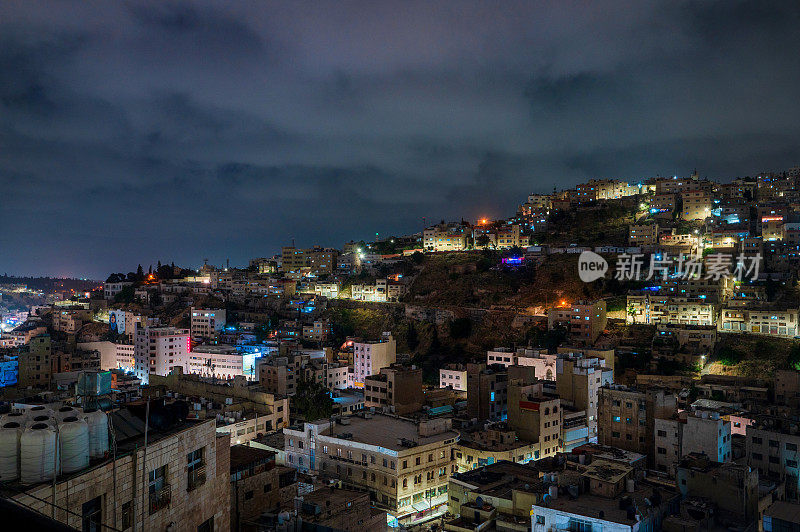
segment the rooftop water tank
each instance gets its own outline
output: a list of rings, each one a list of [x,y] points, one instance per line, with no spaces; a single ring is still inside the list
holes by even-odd
[[[53,479],[56,472],[57,451],[56,446],[56,431],[54,425],[44,422],[30,424],[20,436],[20,479],[23,484],[35,484]]]
[[[20,437],[23,430],[23,425],[15,421],[7,421],[0,428],[0,482],[12,481],[19,478],[19,463]]]
[[[89,427],[86,421],[75,416],[71,416],[63,419],[59,426],[59,443],[61,462],[61,468],[64,473],[72,473],[86,468],[89,464],[89,455],[90,451],[89,442]]]
[[[58,421],[60,421],[68,417],[74,417],[78,415],[79,411],[71,406],[64,405],[55,412],[55,416]]]
[[[89,435],[89,454],[91,458],[102,458],[109,449],[108,418],[104,412],[96,409],[85,409],[83,418],[88,425]]]

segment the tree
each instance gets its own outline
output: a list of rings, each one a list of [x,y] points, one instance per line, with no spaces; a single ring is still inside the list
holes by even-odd
[[[136,281],[140,281],[144,279],[144,275],[143,268],[141,264],[139,264],[137,268],[136,275]]]
[[[476,239],[476,246],[481,248],[485,248],[489,245],[490,241],[489,235],[485,234],[480,234]]]
[[[320,419],[328,418],[332,415],[334,402],[328,390],[320,383],[308,381],[300,381],[297,386],[296,393],[294,397],[294,409],[307,421],[312,421]]]
[[[415,326],[413,322],[410,322],[408,328],[406,338],[406,342],[408,347],[410,351],[415,351],[419,344],[419,336]]]
[[[450,322],[450,334],[451,338],[455,339],[459,339],[468,338],[471,333],[471,321],[467,318],[458,318]]]

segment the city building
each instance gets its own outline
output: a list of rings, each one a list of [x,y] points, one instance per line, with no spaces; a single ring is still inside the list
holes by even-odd
[[[369,492],[371,501],[379,509],[387,511],[387,518],[405,525],[417,524],[442,515],[447,509],[447,486],[450,474],[455,471],[452,452],[459,439],[459,433],[451,429],[451,420],[445,418],[425,420],[418,422],[380,414],[365,414],[346,417],[334,423],[327,419],[306,423],[301,427],[284,429],[287,465],[306,471],[330,475],[340,480],[343,487]]]
[[[519,439],[539,443],[539,458],[545,458],[563,451],[562,429],[563,425],[563,414],[560,397],[545,390],[541,382],[533,384],[526,384],[522,380],[511,377],[508,384],[508,426],[515,431]]]
[[[427,228],[423,232],[423,247],[426,252],[433,252],[462,251],[468,249],[472,234],[472,230],[470,226],[463,222],[444,222]]]
[[[422,370],[415,367],[408,368],[394,363],[393,366],[381,368],[378,374],[367,376],[364,381],[365,407],[399,415],[405,415],[421,410],[424,400],[422,385]]]
[[[662,389],[650,388],[644,391],[619,385],[603,386],[599,391],[598,420],[598,443],[647,455],[651,461],[653,456],[655,419],[672,419],[677,409],[677,399],[671,392]]]
[[[592,343],[602,334],[607,324],[606,303],[603,299],[592,302],[586,301],[579,301],[571,305],[548,309],[548,331],[557,328],[564,328],[573,340],[585,343]]]
[[[221,344],[219,345],[200,345],[193,347],[191,351],[188,355],[188,363],[186,369],[186,373],[194,374],[221,379],[233,379],[235,376],[244,374],[243,362],[244,357],[235,347]]]
[[[52,345],[51,338],[48,334],[43,334],[32,338],[18,353],[19,375],[19,387],[47,388],[50,386],[52,373]]]
[[[191,337],[196,340],[203,339],[213,339],[224,329],[226,322],[226,311],[223,309],[205,309],[191,307],[190,312],[191,317],[190,322]]]
[[[166,530],[179,522],[182,530],[227,530],[230,520],[230,498],[224,495],[229,489],[229,447],[227,439],[217,437],[214,420],[201,422],[179,421],[171,425],[161,424],[157,430],[150,430],[145,447],[145,405],[138,405],[135,411],[124,409],[109,414],[115,433],[115,458],[104,458],[72,473],[59,475],[55,480],[47,480],[25,488],[23,492],[13,495],[12,499],[31,509],[76,529],[87,530],[113,529],[122,530]],[[170,412],[169,407],[152,404],[150,408],[151,429],[156,428],[154,419]]]
[[[233,445],[230,449],[230,530],[234,531],[252,527],[261,515],[268,511],[276,514],[283,510],[292,510],[298,493],[297,470],[276,464],[276,453],[254,447],[242,445]]]
[[[295,518],[297,525],[293,530],[302,528],[303,531],[316,532],[341,531],[345,532],[384,531],[388,530],[387,516],[386,512],[373,507],[370,501],[370,496],[367,492],[338,488],[331,486],[318,489],[314,491],[303,495],[298,513]],[[292,522],[291,516],[288,523]]]
[[[631,246],[654,246],[658,244],[659,240],[659,228],[658,224],[646,224],[644,225],[633,225],[629,226],[629,236],[628,241]]]
[[[463,391],[467,391],[467,368],[462,364],[449,364],[439,369],[439,384],[440,388],[452,387],[454,390]]]
[[[366,377],[378,373],[381,368],[387,367],[396,362],[396,341],[389,332],[384,332],[381,339],[377,341],[361,341],[353,343],[354,382],[354,386],[358,388],[363,388]]]
[[[169,374],[175,367],[180,367],[184,372],[188,372],[190,345],[190,330],[171,327],[158,327],[138,325],[136,329],[134,348],[134,357],[135,361],[134,374],[146,385],[149,381],[149,375],[154,374],[163,376]]]
[[[598,391],[603,386],[613,384],[613,370],[604,366],[602,359],[577,356],[562,355],[557,359],[556,388],[562,404],[585,412],[588,431],[588,441],[597,442],[597,425]]]

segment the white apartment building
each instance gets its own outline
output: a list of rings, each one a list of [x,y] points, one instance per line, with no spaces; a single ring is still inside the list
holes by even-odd
[[[189,353],[188,364],[188,373],[223,379],[231,379],[238,375],[243,375],[243,355],[237,351],[236,347],[223,345],[201,345],[196,347]]]
[[[383,368],[387,367],[396,362],[396,342],[390,332],[384,332],[381,340],[368,342],[354,342],[354,386],[358,388],[363,388],[365,377],[376,374]]]
[[[329,389],[335,389],[342,390],[354,387],[354,380],[352,367],[346,364],[340,364],[332,363],[327,365],[327,385]]]
[[[523,348],[517,348],[516,351],[511,348],[500,347],[493,350],[487,351],[487,365],[502,365],[506,367],[512,365],[516,365],[534,367],[535,377],[542,380],[556,380],[556,365],[557,355],[553,354],[548,354],[546,350]]]
[[[190,345],[190,331],[186,329],[180,329],[173,327],[150,327],[141,325],[137,327],[134,348],[134,374],[145,384],[149,384],[149,374],[167,375],[176,367],[180,366],[184,372],[188,372]]]
[[[223,329],[226,323],[226,311],[222,309],[202,309],[193,307],[191,310],[191,334],[193,338],[213,338]]]
[[[792,338],[798,334],[798,321],[800,310],[796,309],[786,309],[782,310],[768,309],[723,308],[721,312],[718,327],[720,331],[729,332],[747,332],[757,334],[777,336]]]
[[[466,367],[462,365],[451,364],[439,369],[439,387],[444,388],[451,387],[455,390],[467,392],[467,374]]]
[[[134,284],[131,282],[124,281],[122,282],[108,283],[104,283],[104,297],[106,300],[110,300],[114,298],[125,287]]]

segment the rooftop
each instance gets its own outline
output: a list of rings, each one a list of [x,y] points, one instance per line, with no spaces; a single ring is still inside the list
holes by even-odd
[[[416,422],[396,417],[380,414],[376,414],[369,418],[351,416],[347,425],[332,424],[327,420],[320,420],[313,423],[321,426],[320,435],[351,440],[396,451],[406,450],[410,447],[402,443],[403,441],[416,443],[416,445],[422,446],[440,442],[450,439],[459,439],[459,432],[452,430],[446,430],[438,434],[427,436],[419,436]],[[346,439],[342,436],[346,434],[350,434]]]

